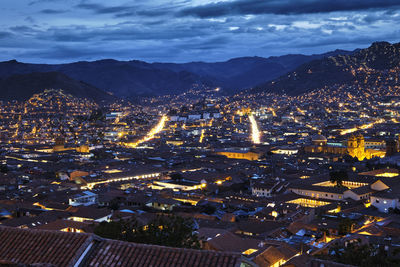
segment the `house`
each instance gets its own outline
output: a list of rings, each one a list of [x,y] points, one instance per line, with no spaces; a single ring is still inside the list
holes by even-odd
[[[265,240],[265,241],[256,238],[240,237],[230,232],[223,232],[207,239],[203,247],[208,250],[240,252],[247,261],[248,266],[258,266],[277,267],[282,265],[295,256],[300,254],[300,252],[288,245],[278,241]],[[254,265],[255,262],[258,265]]]
[[[249,220],[245,220],[239,221],[237,225],[237,230],[234,232],[239,235],[256,237],[264,238],[270,236],[271,236],[276,232],[280,231],[281,228],[285,226],[285,224],[281,222],[273,221],[261,221],[250,219]]]
[[[336,187],[322,186],[306,184],[302,184],[298,183],[300,184],[294,184],[289,186],[289,191],[301,196],[314,198],[319,199],[342,201],[344,198],[344,192],[348,189],[344,187]]]
[[[259,153],[247,150],[216,150],[215,153],[219,155],[222,155],[228,158],[233,159],[245,159],[250,161],[254,161],[259,160],[259,159],[261,156],[261,154]]]
[[[182,202],[169,198],[165,198],[157,196],[152,199],[151,199],[147,205],[149,207],[160,210],[165,210],[172,211],[175,206],[177,206]]]
[[[387,213],[391,210],[393,209],[400,208],[399,200],[400,192],[396,190],[396,191],[390,189],[383,191],[375,194],[370,197],[371,205],[377,208],[380,212],[384,212]]]
[[[9,219],[2,221],[2,225],[12,227],[21,228],[33,228],[37,226],[49,223],[57,220],[61,218],[65,218],[69,216],[69,212],[55,211],[45,211],[36,216],[23,216]]]
[[[368,185],[364,186],[363,186],[356,188],[350,189],[348,190],[343,193],[344,198],[350,198],[357,201],[360,200],[369,200],[370,197],[375,191]]]
[[[271,197],[272,195],[273,190],[281,183],[278,181],[270,180],[272,181],[264,182],[256,182],[251,185],[251,187],[252,195],[258,197]]]
[[[370,198],[371,205],[377,208],[381,212],[387,213],[393,209],[400,209],[400,204],[399,200],[400,196],[400,187],[396,178],[383,178],[376,181],[375,183],[371,184],[371,188],[379,192],[372,194]]]
[[[88,206],[97,204],[98,200],[98,195],[89,191],[82,191],[84,192],[75,195],[71,198],[69,198],[69,205],[74,206],[78,206],[82,205],[84,206]]]
[[[93,224],[91,223],[74,221],[70,220],[63,219],[59,219],[59,220],[54,221],[44,224],[42,224],[32,228],[32,229],[51,230],[67,232],[76,232],[80,233],[89,232],[93,232]]]
[[[73,207],[68,210],[73,214],[67,219],[80,222],[91,221],[97,222],[110,221],[110,219],[112,215],[112,211],[106,208],[98,208],[87,206],[80,206],[76,207]]]

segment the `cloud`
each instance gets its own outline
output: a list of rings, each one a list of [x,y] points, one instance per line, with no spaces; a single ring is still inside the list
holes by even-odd
[[[100,14],[117,14],[123,12],[125,13],[126,12],[134,9],[134,6],[128,6],[124,5],[116,6],[112,6],[108,7],[101,4],[85,3],[81,3],[75,6],[77,7],[77,8],[89,10],[95,13]]]
[[[0,39],[7,38],[11,37],[13,35],[9,32],[4,32],[0,31]]]
[[[277,14],[286,15],[301,14],[324,13],[343,11],[353,11],[373,9],[382,9],[396,7],[400,7],[400,2],[397,0],[335,0],[297,0],[293,1],[287,0],[271,0],[267,1],[263,0],[238,0],[234,1],[229,1],[217,2],[204,5],[185,8],[178,12],[178,16],[193,16],[202,18],[206,18],[235,15],[247,15],[251,14],[255,15],[262,14]]]
[[[30,2],[29,1],[28,6],[32,6],[45,3],[46,4],[50,4],[65,1],[63,0],[35,0]]]
[[[152,6],[148,3],[146,4],[126,5],[122,5],[106,6],[102,4],[92,3],[87,3],[83,2],[75,6],[76,8],[90,11],[95,14],[102,15],[109,14],[113,15],[118,18],[127,17],[141,16],[146,17],[158,17],[170,14],[173,14],[173,11],[179,8],[182,4],[178,4],[160,5]]]
[[[44,9],[40,11],[40,13],[45,14],[60,14],[68,12],[66,11],[68,10],[64,10],[48,9]]]
[[[150,1],[140,0],[131,1],[123,0],[115,0],[107,2],[96,0],[36,0],[21,13],[21,2],[13,0],[3,0],[8,2],[6,11],[0,11],[0,52],[5,52],[0,57],[8,57],[37,62],[58,62],[99,59],[99,58],[138,59],[149,61],[179,62],[192,61],[220,61],[235,57],[248,56],[271,56],[293,53],[311,54],[325,52],[339,48],[350,50],[365,47],[377,40],[400,41],[400,33],[397,29],[400,19],[400,1],[344,0],[329,1],[325,0],[234,0],[227,1],[206,0],[154,0]]]

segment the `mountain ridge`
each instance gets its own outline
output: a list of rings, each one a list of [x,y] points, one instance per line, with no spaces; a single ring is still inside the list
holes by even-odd
[[[393,79],[386,70],[393,70],[400,67],[400,43],[391,44],[387,42],[374,42],[367,48],[358,50],[354,53],[350,55],[342,55],[332,56],[302,64],[293,71],[281,76],[278,78],[257,86],[250,90],[252,92],[267,92],[292,95],[293,96],[299,95],[323,88],[330,87],[336,85],[348,85],[361,84],[370,77],[376,79],[380,79],[374,76],[380,74],[385,77],[388,76],[389,81]],[[383,84],[383,81],[375,80],[376,84]]]
[[[353,51],[336,50],[324,54],[306,55],[297,54],[266,58],[260,57],[246,57],[234,58],[227,61],[210,63],[206,62],[171,63],[148,63],[140,60],[120,61],[112,59],[105,59],[93,61],[81,61],[64,64],[38,64],[24,63],[13,60],[0,62],[0,78],[5,78],[17,74],[27,74],[37,72],[60,72],[75,80],[84,82],[104,91],[111,92],[116,96],[121,97],[152,96],[171,94],[178,94],[186,91],[195,85],[203,85],[209,87],[221,87],[228,93],[246,89],[278,77],[306,62],[319,58],[323,58],[333,53],[351,54]]]
[[[33,95],[42,92],[46,89],[61,89],[70,94],[76,97],[91,99],[97,102],[104,101],[112,101],[116,99],[115,97],[91,85],[81,81],[77,81],[59,72],[35,72],[33,73],[12,75],[5,78],[0,78],[0,87],[1,89],[0,100],[15,100],[24,101],[28,99]]]

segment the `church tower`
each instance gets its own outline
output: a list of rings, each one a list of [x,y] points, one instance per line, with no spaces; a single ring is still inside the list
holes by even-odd
[[[347,141],[347,150],[348,154],[352,157],[355,157],[355,150],[357,147],[357,140],[355,136],[353,135],[351,135]]]
[[[55,140],[55,144],[53,148],[53,152],[63,151],[65,147],[65,138],[63,137],[57,137]]]
[[[363,135],[359,134],[357,137],[357,142],[358,148],[365,149],[365,141]]]
[[[384,156],[391,156],[396,153],[397,153],[397,143],[395,139],[389,139],[387,140],[386,141],[386,155]]]
[[[365,141],[363,135],[359,134],[357,137],[353,135],[351,136],[350,137],[347,142],[347,148],[348,154],[352,157],[357,157],[360,161],[364,159],[366,157],[365,148]]]

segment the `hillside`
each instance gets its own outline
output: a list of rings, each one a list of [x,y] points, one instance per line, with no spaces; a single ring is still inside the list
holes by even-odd
[[[226,93],[234,92],[260,84],[276,78],[294,69],[303,63],[333,55],[353,53],[346,51],[338,50],[326,54],[316,55],[288,55],[268,58],[256,57],[235,58],[224,62],[209,63],[201,62],[195,62],[179,64],[171,63],[148,63],[136,60],[130,61],[104,60],[89,62],[78,62],[66,64],[31,64],[18,62],[14,60],[4,62],[0,62],[0,78],[5,78],[17,74],[27,74],[37,72],[60,72],[76,80],[84,82],[107,92],[111,92],[120,97],[148,96],[153,95],[179,94],[186,91],[195,85],[203,85],[209,87],[222,87]]]
[[[252,92],[262,92],[285,93],[293,96],[323,89],[345,87],[358,89],[354,93],[371,92],[369,93],[391,94],[398,84],[398,80],[400,63],[400,43],[395,44],[391,44],[387,42],[375,42],[368,48],[360,50],[351,55],[338,55],[312,61],[304,64],[292,71],[270,82],[255,87]]]
[[[0,79],[0,87],[1,89],[0,100],[19,100],[21,101],[26,100],[34,94],[40,93],[45,89],[61,89],[67,93],[80,98],[87,98],[96,101],[111,101],[115,99],[115,97],[93,86],[81,81],[77,81],[61,73],[55,72],[43,72],[39,73],[35,73],[12,75],[6,78]]]

